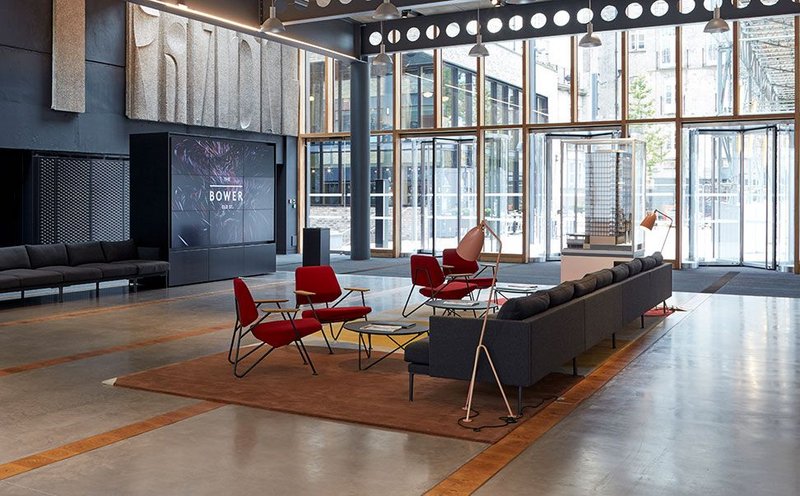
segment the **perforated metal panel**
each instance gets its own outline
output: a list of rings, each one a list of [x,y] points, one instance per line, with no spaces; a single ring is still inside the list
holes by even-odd
[[[108,157],[35,155],[33,162],[33,168],[36,178],[38,243],[54,243],[59,242],[72,243],[99,240],[124,240],[130,236],[129,163],[127,159]]]

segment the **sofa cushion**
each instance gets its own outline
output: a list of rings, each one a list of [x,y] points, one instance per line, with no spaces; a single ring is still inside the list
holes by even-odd
[[[67,252],[69,256],[69,265],[76,266],[92,263],[101,263],[105,262],[105,257],[100,242],[93,242],[70,244],[66,245]]]
[[[59,285],[63,282],[63,278],[60,273],[39,269],[13,269],[2,272],[4,276],[13,276],[18,278],[20,282],[20,286],[23,288],[55,286]]]
[[[427,337],[426,339],[417,340],[410,343],[405,347],[404,358],[406,362],[421,364],[429,364],[429,341]]]
[[[662,252],[656,252],[651,256],[655,259],[656,263],[657,266],[663,264],[664,259],[662,254],[660,253]]]
[[[607,286],[611,285],[614,281],[614,276],[613,272],[609,269],[602,269],[591,274],[595,277],[596,281],[596,289],[600,289]]]
[[[629,270],[629,276],[636,275],[642,271],[642,263],[639,259],[634,259],[629,261],[624,265],[627,265]]]
[[[62,242],[57,244],[37,245],[26,245],[26,249],[30,260],[30,268],[38,268],[46,266],[64,266],[69,265],[66,248]]]
[[[137,247],[132,239],[130,239],[123,241],[101,241],[100,243],[106,262],[114,262],[128,260],[134,260],[139,258]]]
[[[40,269],[59,273],[62,275],[64,282],[76,283],[79,282],[91,282],[98,281],[103,278],[101,269],[86,267],[55,266],[45,266]]]
[[[167,272],[169,268],[169,264],[168,262],[153,260],[126,260],[122,261],[112,262],[115,264],[125,264],[137,266],[137,275],[145,275],[162,274]]]
[[[510,299],[504,303],[497,314],[497,319],[514,320],[523,320],[540,313],[548,309],[550,304],[550,297],[547,291],[539,291],[534,294],[522,297]]]
[[[590,274],[585,276],[581,279],[574,282],[574,296],[575,298],[583,296],[592,292],[596,289],[597,283],[597,278],[593,275]]]
[[[103,279],[124,278],[128,276],[134,276],[138,274],[138,269],[136,265],[121,263],[89,263],[81,265],[81,267],[90,267],[100,269],[103,275]]]
[[[26,269],[31,268],[29,257],[25,246],[14,246],[8,247],[0,248],[0,270],[17,269],[21,268]]]
[[[20,281],[18,277],[8,275],[4,275],[0,272],[0,290],[5,291],[12,290],[20,288]]]
[[[616,283],[624,280],[629,277],[629,267],[625,264],[619,264],[610,269],[613,275],[613,282]]]
[[[573,298],[574,292],[574,283],[571,281],[566,281],[547,291],[550,299],[549,304],[549,309],[567,302]]]
[[[637,259],[640,260],[642,264],[642,271],[647,271],[653,269],[657,264],[656,260],[651,256],[647,256],[641,258]]]

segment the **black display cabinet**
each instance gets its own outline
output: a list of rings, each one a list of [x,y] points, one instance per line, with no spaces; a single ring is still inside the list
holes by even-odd
[[[167,133],[130,135],[131,236],[141,246],[159,247],[161,258],[170,262],[169,285],[173,286],[269,273],[276,271],[275,225],[275,145],[266,143]]]

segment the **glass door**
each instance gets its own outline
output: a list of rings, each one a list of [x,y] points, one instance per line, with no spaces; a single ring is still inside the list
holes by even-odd
[[[443,249],[456,247],[461,236],[477,222],[477,196],[476,137],[413,137],[401,139],[402,153],[401,187],[402,191],[401,234],[401,254],[421,253],[439,254]]]
[[[742,166],[742,203],[741,221],[742,264],[750,266],[769,269],[775,268],[774,239],[775,213],[774,209],[775,165],[775,128],[769,128],[744,131],[741,138],[743,143],[741,156]]]
[[[714,129],[700,128],[688,130],[688,164],[683,184],[683,205],[684,261],[691,264],[708,265],[742,265],[775,270],[780,265],[793,268],[791,233],[794,198],[791,190],[794,178],[793,141],[793,127],[782,124],[744,128],[740,126]]]
[[[530,191],[532,196],[529,203],[531,224],[530,243],[530,258],[534,261],[547,261],[560,260],[564,232],[561,225],[562,191],[561,150],[561,142],[566,139],[610,137],[619,137],[620,133],[616,130],[592,130],[577,132],[564,131],[535,133],[531,133],[530,142],[532,170]]]

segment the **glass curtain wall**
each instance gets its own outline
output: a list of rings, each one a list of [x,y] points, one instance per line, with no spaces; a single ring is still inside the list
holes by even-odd
[[[350,95],[351,73],[351,64],[339,61],[334,61],[333,70],[334,70],[333,101],[333,122],[334,132],[350,132]]]
[[[522,129],[510,129],[508,130],[486,130],[484,136],[484,188],[483,217],[500,238],[503,245],[502,252],[508,254],[523,254],[523,248],[523,156]],[[486,250],[493,252],[499,248],[495,239],[490,236]]]
[[[621,33],[602,33],[602,46],[589,50],[580,48],[577,53],[578,103],[578,120],[585,122],[618,120],[621,115],[622,93],[622,78],[621,60],[622,50]]]
[[[326,62],[325,57],[311,52],[306,52],[306,85],[305,89],[306,99],[306,133],[321,133],[326,131],[326,72],[325,68]]]
[[[402,78],[401,83],[401,107],[400,111],[401,127],[405,129],[430,128],[435,126],[434,111],[435,86],[434,81],[434,59],[432,50],[414,52],[407,52],[401,55]]]
[[[393,190],[394,173],[393,168],[393,143],[391,135],[373,135],[370,139],[370,178],[371,182],[370,201],[372,225],[370,229],[371,247],[377,249],[391,249],[393,245]]]
[[[306,142],[307,192],[309,209],[307,227],[324,227],[330,229],[330,247],[332,251],[343,252],[350,252],[350,188],[351,168],[349,140],[338,139],[311,141]]]
[[[441,48],[442,64],[441,112],[441,127],[469,127],[477,125],[478,118],[477,105],[478,100],[477,87],[477,59],[468,55],[468,48],[463,47]]]
[[[395,75],[370,78],[370,102],[372,205],[376,220],[371,246],[409,254],[417,250],[440,251],[465,226],[485,215],[503,236],[505,253],[541,260],[558,258],[560,245],[558,170],[559,137],[624,135],[639,138],[647,143],[646,172],[647,208],[660,210],[677,222],[671,230],[667,216],[659,217],[655,230],[646,233],[645,252],[663,248],[665,258],[692,259],[685,223],[690,215],[712,215],[694,225],[719,226],[731,220],[771,234],[773,246],[757,250],[746,245],[740,232],[737,243],[721,243],[714,259],[742,264],[761,256],[757,251],[774,251],[776,267],[794,266],[794,199],[795,17],[787,16],[736,21],[729,33],[704,34],[702,24],[599,33],[603,46],[592,49],[577,48],[577,36],[561,36],[488,44],[490,55],[479,64],[467,56],[468,46],[406,52],[396,56]],[[349,121],[349,77],[345,65],[307,53],[305,91],[309,168],[316,168],[314,206],[328,206],[334,195],[342,208],[348,204],[346,181],[336,181],[329,170],[333,152],[323,153],[320,142],[346,141]],[[725,134],[693,138],[691,130],[742,125],[752,132],[752,123],[775,128],[774,136],[761,138],[754,134],[733,138]],[[774,188],[757,192],[742,185],[756,183],[762,154],[774,155]],[[739,209],[761,204],[765,194],[775,200],[775,211],[764,222],[747,221]],[[739,160],[755,168],[734,174],[719,164]],[[450,194],[461,194],[466,205],[447,214]],[[699,181],[691,197],[686,190],[689,172]],[[392,201],[400,203],[401,218],[392,217]],[[322,212],[311,209],[312,223],[322,223]],[[514,238],[521,226],[527,226],[519,241]],[[401,164],[388,165],[394,157],[401,157]],[[702,193],[705,199],[698,205],[696,195]],[[402,231],[403,240],[391,239]],[[693,214],[685,209],[694,202]],[[522,187],[527,179],[527,198]]]
[[[485,111],[485,125],[489,126],[522,124],[523,72],[523,41],[513,41],[511,42],[493,43],[487,44],[488,51],[493,55],[485,59],[484,105]]]
[[[370,115],[370,131],[383,131],[392,130],[394,126],[394,95],[393,91],[394,83],[394,78],[392,74],[382,76],[378,76],[373,73],[371,62],[374,57],[369,57],[368,62],[370,66],[369,111]]]
[[[571,122],[571,91],[572,87],[571,64],[571,54],[572,36],[561,36],[559,37],[529,39],[529,85],[531,90],[528,96],[530,113],[528,121],[533,124]]]

